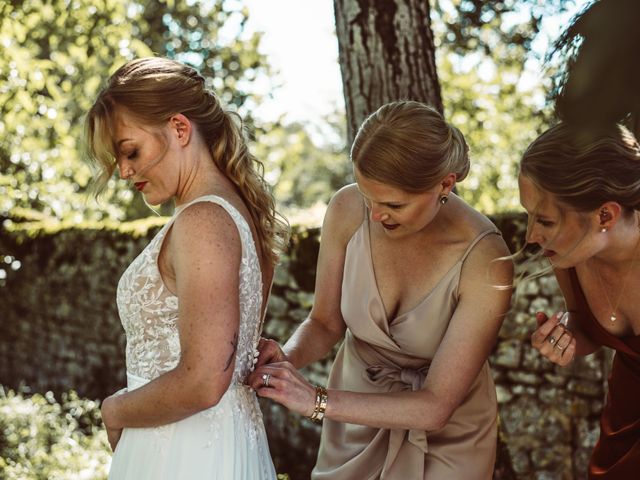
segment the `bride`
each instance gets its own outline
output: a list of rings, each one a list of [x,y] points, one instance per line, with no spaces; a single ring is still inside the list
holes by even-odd
[[[254,168],[255,158],[248,152],[241,130],[230,113],[225,111],[214,94],[204,88],[204,79],[192,68],[171,60],[157,57],[131,61],[115,72],[87,115],[86,132],[89,157],[101,169],[97,184],[99,192],[117,167],[121,177],[142,193],[148,204],[157,205],[173,199],[176,205],[175,213],[121,277],[117,292],[118,309],[127,339],[126,356],[127,388],[103,400],[102,419],[114,452],[109,479],[276,479],[256,396],[244,383],[253,365],[277,255],[286,241],[287,227],[278,217],[262,176]]]

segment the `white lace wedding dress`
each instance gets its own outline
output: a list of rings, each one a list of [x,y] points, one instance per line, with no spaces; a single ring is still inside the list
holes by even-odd
[[[113,456],[109,480],[213,480],[250,480],[275,479],[276,475],[270,455],[261,414],[255,393],[242,383],[252,368],[261,328],[262,281],[259,263],[250,228],[240,213],[224,199],[216,196],[205,196],[178,208],[170,221],[162,228],[145,249],[131,264],[120,279],[117,294],[117,304],[127,340],[126,353],[127,389],[132,391],[175,367],[180,359],[180,346],[177,327],[178,317],[178,298],[165,288],[157,266],[159,251],[166,233],[179,213],[193,203],[204,201],[214,202],[225,209],[237,225],[242,243],[242,260],[240,268],[240,320],[238,345],[231,384],[219,403],[213,407],[177,422],[154,428],[125,428]]]

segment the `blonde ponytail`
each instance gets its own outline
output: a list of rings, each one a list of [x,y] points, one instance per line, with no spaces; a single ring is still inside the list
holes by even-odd
[[[142,122],[150,126],[161,125],[177,113],[181,113],[192,121],[210,149],[214,161],[218,167],[237,187],[250,213],[258,234],[258,240],[263,256],[274,265],[279,255],[287,246],[289,230],[288,224],[275,208],[275,203],[264,177],[264,167],[248,150],[240,118],[237,114],[225,111],[214,93],[204,88],[204,79],[194,68],[166,58],[152,57],[130,61],[115,72],[86,116],[85,132],[90,160],[98,167],[99,173],[96,183],[98,193],[103,189],[115,168],[115,156],[111,128],[113,111],[116,106],[121,106],[129,110]]]
[[[285,250],[288,241],[289,227],[285,219],[276,211],[274,199],[269,192],[269,187],[264,179],[264,165],[248,149],[242,121],[239,115],[234,112],[224,111],[223,132],[216,143],[212,145],[212,153],[213,159],[216,164],[236,186],[250,212],[255,226],[259,233],[259,238],[271,240],[261,242],[262,251],[275,263],[279,253]]]

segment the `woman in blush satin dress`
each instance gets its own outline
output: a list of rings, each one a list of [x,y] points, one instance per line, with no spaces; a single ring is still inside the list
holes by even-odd
[[[469,169],[468,147],[461,133],[432,108],[419,102],[401,101],[384,105],[369,117],[360,128],[351,151],[356,183],[339,190],[330,202],[323,225],[313,309],[282,349],[273,341],[261,340],[260,366],[249,378],[259,395],[270,398],[299,413],[324,422],[319,455],[311,477],[316,480],[387,479],[484,480],[492,478],[497,444],[497,406],[495,390],[487,360],[510,302],[513,267],[509,253],[495,225],[452,192],[455,183],[464,179]],[[339,341],[343,341],[331,371],[328,387],[313,387],[296,370],[324,357]]]

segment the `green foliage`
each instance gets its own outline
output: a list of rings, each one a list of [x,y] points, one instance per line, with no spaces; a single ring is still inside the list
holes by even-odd
[[[87,196],[92,173],[82,161],[82,119],[104,81],[117,67],[133,57],[160,54],[178,59],[196,66],[224,102],[239,110],[252,126],[251,110],[262,100],[254,93],[253,82],[270,78],[271,71],[258,50],[261,35],[243,33],[249,10],[240,2],[229,0],[198,2],[187,0],[35,0],[28,2],[0,2],[0,122],[0,218],[51,225],[61,221],[70,222],[134,219],[153,215],[140,196],[114,179],[99,205]],[[531,50],[545,17],[555,15],[581,0],[504,0],[481,2],[474,0],[440,0],[431,2],[440,81],[447,118],[462,130],[471,146],[473,166],[469,178],[458,187],[462,197],[487,214],[517,208],[516,168],[522,151],[550,120],[550,110],[543,102],[548,86],[526,70],[543,53]],[[342,115],[337,113],[325,121],[326,129],[318,134],[308,125],[275,123],[257,126],[253,151],[265,164],[268,178],[282,211],[295,217],[296,210],[327,202],[333,192],[351,180]],[[166,205],[159,213],[169,214]]]
[[[0,2],[0,105],[0,217],[23,217],[15,209],[30,210],[55,220],[66,219],[137,218],[151,214],[139,196],[133,197],[132,191],[113,181],[108,194],[99,206],[86,197],[92,173],[82,161],[82,128],[83,118],[104,82],[115,69],[132,58],[157,54],[170,56],[195,65],[226,103],[241,109],[252,98],[248,88],[257,75],[268,72],[264,59],[257,51],[260,35],[241,35],[248,11],[234,2],[220,0],[212,2],[132,0],[125,2],[114,0],[35,0],[28,2]]]
[[[488,56],[495,56],[495,47],[499,44],[511,46],[530,53],[533,41],[542,28],[543,18],[565,11],[574,4],[575,0],[495,0],[491,1],[469,0],[435,0],[431,2],[436,18],[442,22],[446,35],[440,39],[454,53],[461,55],[478,52]]]
[[[311,126],[298,123],[283,124],[277,123],[264,127],[256,136],[256,141],[252,151],[264,162],[269,183],[274,185],[274,194],[280,207],[284,212],[295,216],[296,210],[306,210],[318,203],[327,204],[333,193],[351,179],[351,168],[345,143],[346,131],[346,123],[343,115],[336,113],[324,120],[324,128],[320,131],[313,131]]]
[[[540,65],[543,52],[532,50],[533,41],[545,34],[541,31],[543,19],[564,11],[575,2],[560,0],[501,0],[494,2],[481,2],[473,0],[432,0],[432,23],[437,51],[438,72],[447,119],[462,130],[471,148],[472,168],[468,178],[458,185],[459,192],[471,205],[488,214],[518,209],[517,173],[520,156],[529,144],[551,121],[551,107],[544,102],[550,84],[542,80],[539,71],[532,72],[532,64]],[[291,207],[308,208],[318,201],[326,203],[334,191],[351,180],[351,170],[346,147],[339,142],[314,144],[306,126],[294,124],[283,127],[278,126],[258,138],[257,152],[264,159],[278,199],[293,219],[297,216]],[[343,119],[336,113],[337,120],[327,119],[327,124],[340,125],[329,138],[345,138]]]
[[[517,84],[520,75],[514,68],[491,69],[490,73],[484,79],[479,72],[482,67],[476,64],[465,67],[454,64],[452,57],[445,57],[438,63],[447,120],[461,129],[470,147],[471,169],[468,178],[458,185],[459,193],[471,204],[483,212],[490,214],[518,209],[518,195],[517,176],[519,160],[527,145],[533,140],[549,121],[550,109],[534,102],[536,98],[542,103],[543,94],[541,85],[536,85],[528,91],[520,91]]]
[[[63,395],[59,403],[50,391],[44,395],[36,394],[30,397],[10,391],[5,392],[0,385],[0,480],[67,480],[88,479],[95,480],[106,479],[111,454],[105,433],[101,426],[101,419],[98,405],[95,401],[79,398],[73,391]]]
[[[540,71],[532,72],[532,65],[542,66],[540,56],[545,53],[532,50],[533,41],[539,36],[543,17],[556,15],[572,5],[574,1],[502,0],[494,2],[481,2],[469,0],[449,0],[435,2],[432,23],[437,51],[438,71],[446,117],[463,132],[470,147],[472,167],[468,178],[458,185],[459,192],[465,200],[483,212],[490,214],[518,209],[517,171],[520,157],[530,142],[552,121],[551,107],[545,103],[545,92],[549,87],[548,82],[542,81]]]
[[[73,391],[63,394],[59,403],[50,391],[43,395],[38,394],[28,397],[10,390],[5,391],[0,384],[0,480],[102,480],[107,478],[111,452],[102,423],[99,405],[96,401],[81,398]],[[288,474],[277,474],[278,480],[289,480]]]

